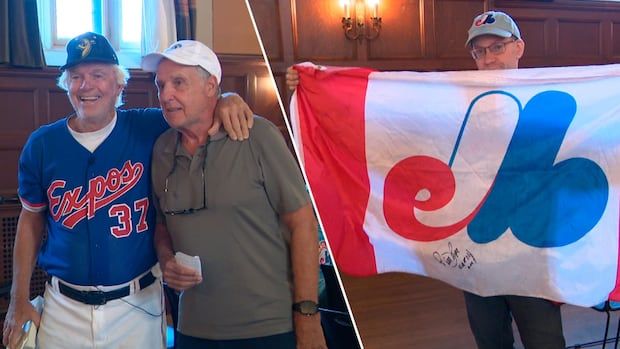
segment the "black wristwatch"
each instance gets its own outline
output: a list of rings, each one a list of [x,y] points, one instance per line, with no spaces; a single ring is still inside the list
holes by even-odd
[[[292,305],[292,310],[301,314],[302,315],[307,316],[311,316],[317,313],[318,313],[318,305],[316,302],[309,300],[303,300]]]

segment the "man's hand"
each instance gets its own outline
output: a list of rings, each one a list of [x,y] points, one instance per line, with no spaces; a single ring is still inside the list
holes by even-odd
[[[319,313],[309,316],[307,316],[294,312],[294,322],[297,345],[297,349],[327,349],[327,347],[321,326]]]
[[[40,325],[40,315],[28,300],[29,299],[21,300],[11,299],[10,305],[9,305],[5,319],[3,331],[3,346],[10,348],[16,348],[20,340],[25,334],[22,329],[22,327],[28,320],[32,320],[37,327]]]
[[[249,130],[253,125],[253,112],[241,97],[236,94],[232,93],[230,94],[225,94],[218,100],[215,111],[213,126],[208,130],[208,134],[212,136],[217,133],[222,123],[231,140],[239,140],[241,141],[249,138]]]
[[[18,222],[13,255],[13,277],[11,289],[11,299],[5,319],[3,331],[3,344],[11,348],[15,348],[24,333],[22,327],[28,320],[32,320],[37,327],[40,325],[40,315],[35,308],[29,301],[30,291],[30,281],[34,267],[37,254],[40,248],[43,234],[45,227],[45,212],[32,212],[22,208]]]
[[[163,281],[167,283],[168,286],[178,291],[184,291],[202,282],[202,276],[195,270],[182,265],[176,261],[175,256],[171,256],[162,261],[160,259],[160,266],[162,270],[163,277]]]
[[[285,78],[286,76],[286,83],[287,87],[291,90],[295,90],[297,86],[299,83],[299,74],[292,66],[287,68]]]

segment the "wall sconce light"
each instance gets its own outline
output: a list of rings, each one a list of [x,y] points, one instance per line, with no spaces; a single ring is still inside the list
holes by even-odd
[[[363,39],[372,40],[379,36],[381,28],[381,17],[378,16],[379,0],[339,0],[343,8],[342,26],[344,30],[345,37],[350,40],[357,40],[360,44]],[[369,18],[370,26],[366,26],[366,10],[371,14]],[[351,18],[351,7],[354,6],[356,16],[355,20]]]

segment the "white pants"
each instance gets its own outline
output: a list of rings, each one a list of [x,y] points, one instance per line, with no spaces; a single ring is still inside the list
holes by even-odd
[[[126,297],[108,302],[104,305],[88,305],[69,298],[61,294],[58,289],[58,280],[54,277],[51,285],[47,283],[44,297],[45,303],[41,319],[41,324],[37,337],[37,349],[114,349],[118,348],[145,349],[166,348],[166,327],[162,284],[159,278],[150,286]],[[105,290],[110,288],[100,287]]]

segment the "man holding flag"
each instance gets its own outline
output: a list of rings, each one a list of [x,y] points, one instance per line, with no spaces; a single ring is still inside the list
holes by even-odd
[[[519,329],[522,341],[526,348],[565,348],[565,342],[562,331],[560,306],[545,299],[513,295],[482,297],[464,290],[465,301],[470,325],[478,346],[482,349],[505,348],[513,348],[514,340],[512,332],[511,315],[515,320]],[[506,69],[517,69],[519,60],[523,56],[525,44],[521,37],[518,27],[511,17],[502,12],[487,11],[475,18],[468,32],[468,39],[466,44],[479,70]]]
[[[479,349],[513,349],[514,341],[511,324],[513,316],[519,329],[524,346],[528,349],[544,349],[565,348],[565,342],[562,331],[561,313],[558,305],[542,298],[513,295],[505,295],[484,297],[465,291],[465,299],[470,325]],[[477,16],[468,32],[467,46],[479,70],[517,69],[519,61],[523,54],[525,45],[514,19],[502,12],[488,11]],[[287,86],[291,89],[295,89],[299,83],[299,73],[290,66],[286,75]],[[453,252],[450,244],[451,257],[456,257],[458,250]],[[438,260],[443,263],[444,259],[437,252]],[[386,177],[386,194],[388,189]],[[327,234],[331,233],[326,226]],[[467,260],[462,257],[462,263]],[[478,213],[479,206],[474,213]],[[386,221],[390,222],[386,214]]]

